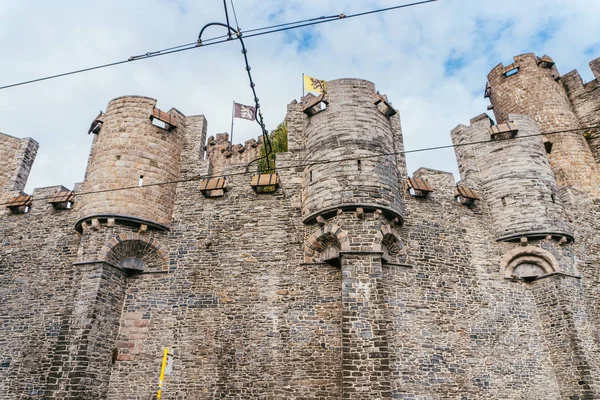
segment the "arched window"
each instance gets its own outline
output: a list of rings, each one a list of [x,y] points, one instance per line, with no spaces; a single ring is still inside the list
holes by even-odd
[[[140,237],[138,234],[130,233],[111,239],[103,248],[101,252],[102,259],[132,275],[150,271],[159,271],[168,269],[168,258],[166,250],[155,239]]]
[[[532,281],[539,277],[555,272],[559,269],[558,263],[553,255],[549,252],[539,247],[529,246],[517,248],[510,251],[504,255],[501,261],[501,267],[504,272],[505,278],[520,278],[527,281]]]

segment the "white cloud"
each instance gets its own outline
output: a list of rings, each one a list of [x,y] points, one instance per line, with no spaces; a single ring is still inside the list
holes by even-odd
[[[246,39],[249,59],[268,128],[273,129],[284,117],[287,103],[301,95],[301,72],[325,79],[356,77],[372,80],[400,111],[407,149],[449,144],[449,130],[485,111],[487,104],[482,95],[488,71],[499,62],[510,63],[514,55],[526,52],[552,55],[562,73],[578,68],[585,79],[592,79],[586,62],[600,55],[600,3],[596,0],[508,0],[501,3],[476,0],[441,0],[436,3],[318,25],[313,28]],[[231,102],[253,103],[238,42],[207,47],[0,91],[0,131],[18,137],[30,136],[40,142],[40,151],[27,188],[62,184],[69,187],[83,179],[91,138],[86,133],[91,121],[110,99],[129,93],[156,97],[161,108],[175,107],[187,114],[204,114],[208,120],[209,134],[230,131]],[[183,43],[194,42],[204,23],[224,20],[222,2],[166,1],[108,1],[64,3],[2,2],[0,8],[3,19],[0,31],[5,60],[0,67],[0,86],[24,80],[118,60]],[[241,28],[246,29],[323,15],[346,14],[396,5],[400,0],[347,1],[234,1]],[[420,153],[408,157],[409,173],[421,166],[456,172],[454,157],[451,151]],[[240,143],[259,134],[257,124],[236,120],[235,141]],[[209,28],[207,37],[224,34],[219,28]],[[454,60],[452,73],[447,75],[448,60]],[[316,42],[307,47],[306,37],[316,38]]]

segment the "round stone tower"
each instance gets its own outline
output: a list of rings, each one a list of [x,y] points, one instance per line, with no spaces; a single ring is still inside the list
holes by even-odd
[[[327,107],[311,115],[305,130],[306,149],[304,161],[307,165],[303,182],[303,218],[305,222],[310,222],[318,216],[333,213],[340,209],[347,210],[361,208],[365,210],[378,209],[388,216],[402,221],[402,213],[396,155],[380,156],[394,151],[392,123],[389,116],[374,102],[376,94],[374,83],[358,79],[341,79],[327,82]]]
[[[489,208],[493,223],[494,231],[497,240],[517,240],[523,237],[532,238],[543,238],[547,236],[572,240],[569,224],[562,204],[554,174],[547,159],[544,145],[538,125],[530,116],[511,114],[511,127],[518,130],[514,140],[494,140],[486,143],[490,138],[490,119],[477,121],[468,127],[460,126],[452,132],[454,144],[462,143],[461,137],[468,141],[481,143],[475,145],[456,147],[457,157],[460,160],[472,155],[469,165],[460,167],[462,177],[482,191]]]
[[[488,87],[487,91],[498,123],[506,123],[512,113],[529,115],[540,125],[541,133],[574,130],[581,126],[573,111],[567,94],[559,80],[560,76],[552,60],[546,56],[539,58],[530,53],[514,57],[514,63],[508,66],[499,64],[488,74]],[[559,187],[572,186],[591,192],[597,191],[596,178],[597,168],[592,154],[581,131],[559,133],[545,135],[544,140],[550,163],[555,173]]]
[[[173,109],[168,114],[155,109],[156,99],[136,96],[127,96],[114,99],[109,103],[100,129],[94,141],[83,186],[82,193],[92,192],[81,196],[78,229],[84,221],[92,219],[113,219],[117,221],[142,224],[160,229],[166,229],[171,221],[175,192],[175,184],[155,185],[159,183],[173,181],[179,179],[180,158],[184,120],[184,116]],[[154,125],[151,118],[157,112],[171,121],[172,125],[167,124],[162,127]]]

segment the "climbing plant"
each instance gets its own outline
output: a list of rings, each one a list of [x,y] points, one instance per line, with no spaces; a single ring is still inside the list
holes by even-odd
[[[284,121],[278,125],[276,129],[272,131],[269,135],[271,142],[272,151],[268,156],[270,168],[267,167],[267,158],[259,159],[258,166],[260,173],[275,173],[275,154],[287,151],[288,147],[288,129],[286,121]],[[266,150],[263,144],[260,154],[263,158],[266,154]]]

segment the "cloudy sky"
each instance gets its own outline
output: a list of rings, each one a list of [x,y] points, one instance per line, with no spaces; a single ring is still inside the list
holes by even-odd
[[[248,54],[266,122],[270,130],[283,120],[287,103],[302,96],[301,75],[305,73],[326,80],[349,77],[372,80],[401,113],[406,149],[450,144],[449,130],[487,110],[483,93],[487,72],[498,63],[510,64],[514,55],[530,52],[552,56],[562,74],[578,68],[585,81],[593,79],[587,62],[600,56],[600,0],[440,0],[434,3],[247,39]],[[62,184],[68,187],[83,179],[91,138],[86,132],[93,119],[113,97],[132,94],[156,98],[161,109],[175,107],[188,115],[205,114],[210,134],[230,131],[231,102],[253,103],[238,42],[230,42],[0,91],[0,132],[19,137],[32,137],[40,143],[40,149],[26,189]],[[20,1],[0,0],[0,41],[4,53],[0,65],[0,86],[86,67],[127,59],[131,56],[194,41],[203,25],[215,21],[225,22],[222,0],[66,1]],[[330,0],[234,0],[241,30],[325,15],[348,14],[407,3],[403,0],[334,1]],[[456,172],[453,150],[414,154],[408,157],[409,173],[422,166]],[[240,143],[260,134],[254,122],[237,121],[234,141]],[[216,27],[206,32],[207,38],[225,33]]]

